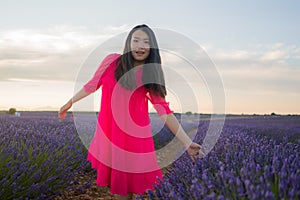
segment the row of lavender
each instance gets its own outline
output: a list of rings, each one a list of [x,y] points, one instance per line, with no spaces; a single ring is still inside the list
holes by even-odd
[[[300,146],[300,118],[295,116],[283,116],[267,117],[259,116],[249,117],[242,118],[228,117],[220,139],[214,149],[202,160],[197,160],[195,164],[191,163],[189,158],[185,155],[175,162],[172,170],[164,176],[164,182],[156,190],[156,195],[162,199],[268,199],[294,199],[299,197],[300,167]],[[86,159],[86,150],[78,136],[72,119],[68,118],[64,123],[59,123],[55,113],[24,113],[21,118],[13,117],[6,115],[0,115],[0,199],[39,199],[50,198],[58,194],[61,190],[73,186],[68,184],[72,181],[73,174],[90,168]],[[165,129],[159,130],[162,126],[157,124],[155,119],[153,129],[160,132],[155,136],[158,149],[173,137]],[[210,121],[202,118],[195,140],[200,143],[203,139]],[[181,121],[186,130],[195,128],[198,124],[198,117],[190,116]],[[95,128],[93,124],[85,131],[90,132]],[[149,197],[153,197],[155,193],[149,193]],[[81,192],[86,191],[83,187]]]
[[[87,147],[95,131],[95,114],[91,113],[76,113],[73,119],[70,114],[63,123],[58,121],[57,113],[35,112],[23,112],[21,117],[6,115],[0,115],[0,199],[50,199],[58,195],[61,191],[70,187],[74,188],[83,194],[90,185],[90,184],[83,185],[78,188],[74,179],[74,175],[90,169],[90,164],[86,161]],[[169,130],[160,123],[155,116],[151,118],[154,120],[152,128],[154,128],[158,134],[155,136],[156,140],[156,147],[159,148],[172,139],[173,137]],[[196,126],[194,123],[183,123],[184,127],[187,131]]]
[[[77,136],[75,127],[72,119],[68,119],[63,123],[59,123],[56,113],[22,113],[21,117],[5,115],[0,115],[0,195],[1,199],[48,199],[57,195],[61,190],[73,186],[69,184],[74,174],[79,170],[86,169],[88,164],[85,159],[86,154],[86,150]]]
[[[300,199],[300,116],[252,116],[240,117],[232,116],[227,118],[222,134],[213,150],[205,157],[201,160],[199,159],[193,164],[188,156],[184,155],[173,164],[172,169],[164,176],[164,180],[160,185],[156,186],[155,192],[148,192],[150,199],[190,199],[293,199]],[[207,130],[209,121],[204,122],[199,124],[198,132],[195,141],[201,143]]]

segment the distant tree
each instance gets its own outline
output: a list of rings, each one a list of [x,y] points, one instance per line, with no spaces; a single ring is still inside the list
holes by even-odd
[[[192,115],[192,112],[190,111],[188,111],[184,114],[188,115]]]
[[[16,108],[10,108],[8,112],[8,114],[14,115],[16,112]]]
[[[271,116],[275,116],[277,114],[273,112],[272,111]]]

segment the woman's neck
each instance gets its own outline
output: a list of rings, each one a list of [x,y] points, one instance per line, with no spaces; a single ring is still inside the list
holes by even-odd
[[[134,71],[136,71],[142,68],[143,67],[144,63],[143,61],[139,62],[140,61],[135,61],[134,64]]]
[[[142,67],[145,62],[143,61],[134,61],[134,67]]]

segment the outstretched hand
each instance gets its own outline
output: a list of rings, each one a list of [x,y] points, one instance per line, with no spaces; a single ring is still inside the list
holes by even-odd
[[[68,101],[65,105],[61,107],[58,113],[58,118],[62,121],[65,119],[67,112],[72,106],[72,102],[70,101]]]
[[[193,142],[194,143],[190,143],[192,144],[187,148],[187,152],[188,154],[191,158],[193,162],[195,162],[195,158],[203,155],[199,155],[200,153],[200,149],[202,148],[201,145],[198,144]]]

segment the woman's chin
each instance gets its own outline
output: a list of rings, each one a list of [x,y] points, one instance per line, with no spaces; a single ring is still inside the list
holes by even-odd
[[[137,62],[138,62],[142,63],[145,62],[146,58],[136,57],[133,59]]]

